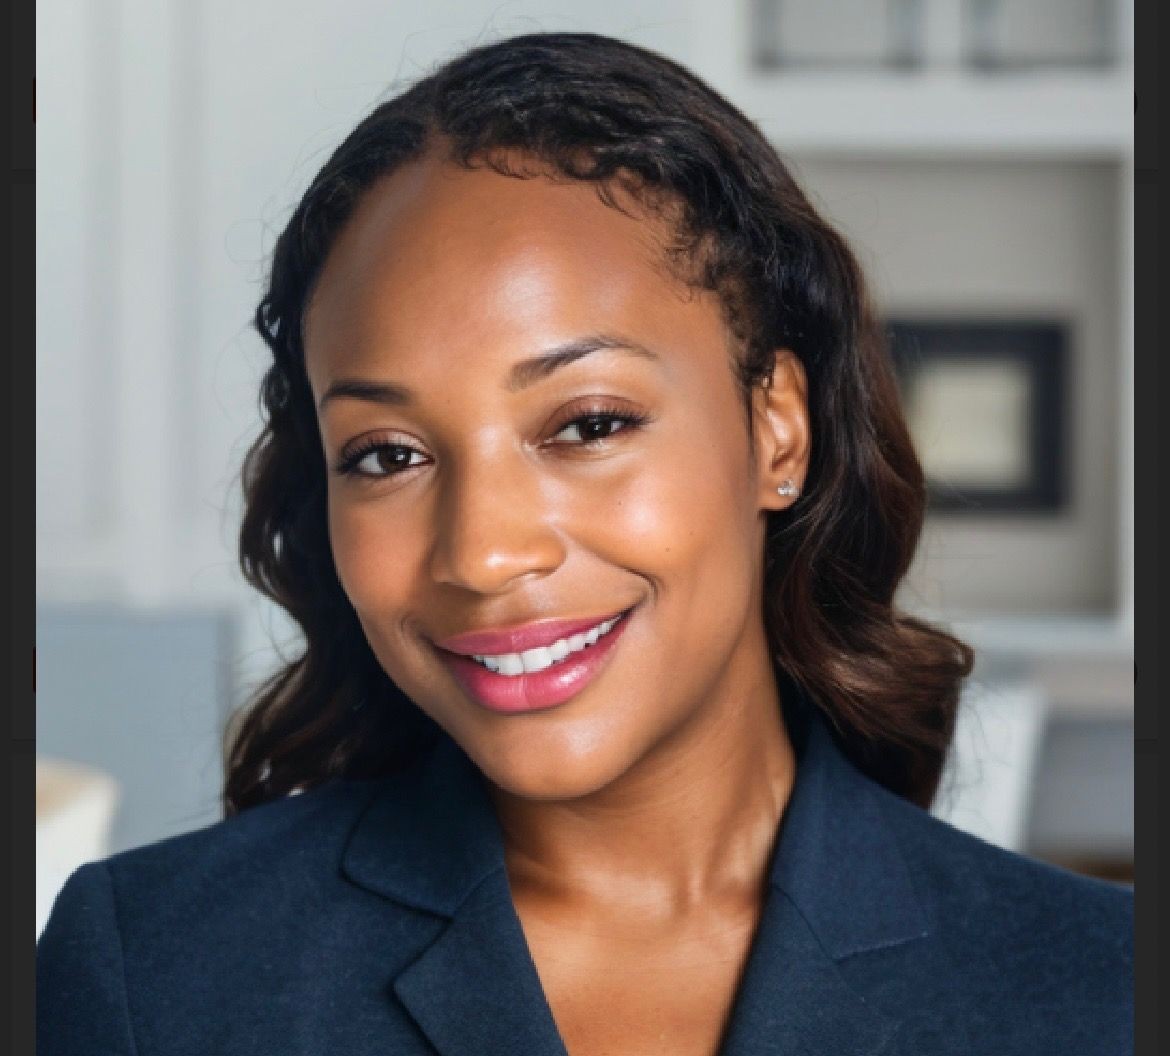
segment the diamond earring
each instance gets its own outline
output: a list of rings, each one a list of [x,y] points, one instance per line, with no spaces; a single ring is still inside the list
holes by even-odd
[[[776,489],[779,495],[787,497],[797,494],[797,488],[791,479],[786,479]]]

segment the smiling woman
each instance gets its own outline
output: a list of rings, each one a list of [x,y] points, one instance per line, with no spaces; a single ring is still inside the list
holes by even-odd
[[[693,290],[661,266],[671,229],[629,200],[609,207],[589,184],[452,164],[447,141],[435,145],[369,190],[332,245],[310,292],[302,326],[306,373],[317,402],[324,459],[333,466],[327,490],[329,539],[340,585],[382,670],[419,708],[456,739],[498,787],[523,796],[579,797],[606,790],[702,737],[698,724],[726,723],[727,700],[761,712],[750,721],[775,727],[780,708],[762,673],[770,668],[760,614],[765,511],[791,505],[775,487],[807,473],[808,427],[798,360],[777,355],[771,388],[758,396],[755,461],[731,364],[734,345],[717,294]],[[538,673],[539,651],[629,612],[604,638]],[[636,687],[672,683],[672,690],[647,701]],[[491,655],[495,671],[460,653]],[[501,721],[521,711],[530,721]]]
[[[240,556],[249,581],[287,610],[304,631],[305,652],[266,683],[230,735],[223,824],[79,870],[65,890],[42,941],[40,994],[46,1051],[170,1052],[296,1051],[587,1054],[909,1053],[1121,1052],[1129,1045],[1129,894],[983,845],[929,816],[971,651],[947,633],[897,611],[891,601],[916,547],[926,497],[887,355],[849,248],[817,215],[756,126],[676,63],[623,43],[588,35],[530,35],[479,48],[451,62],[366,117],[321,170],[279,238],[257,324],[274,357],[262,387],[267,424],[247,456]]]

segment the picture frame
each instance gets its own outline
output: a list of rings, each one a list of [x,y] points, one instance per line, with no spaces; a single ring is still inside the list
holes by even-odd
[[[887,334],[908,425],[926,476],[930,511],[950,515],[1057,514],[1068,502],[1069,451],[1067,398],[1068,382],[1068,326],[1055,320],[918,319],[894,318],[887,321]]]
[[[1108,68],[1117,62],[1119,4],[1114,0],[963,0],[963,51],[965,62],[978,72],[997,73],[1038,69],[1081,69]]]
[[[888,69],[905,70],[920,67],[924,61],[923,46],[924,0],[836,0],[833,19],[824,19],[824,0],[751,0],[751,43],[754,67],[759,71],[862,70]]]

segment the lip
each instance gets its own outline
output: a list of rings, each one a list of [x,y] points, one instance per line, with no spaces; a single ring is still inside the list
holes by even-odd
[[[596,626],[629,610],[618,611],[595,617],[541,620],[511,628],[470,632],[455,635],[434,643],[441,649],[464,656],[479,655],[498,655],[510,653],[521,653],[527,650],[550,645],[560,639],[588,631]]]
[[[441,649],[440,656],[466,693],[481,706],[500,714],[516,714],[542,710],[560,705],[575,697],[600,674],[627,626],[634,608],[616,615],[621,617],[611,630],[594,644],[539,672],[514,676],[502,675],[491,671],[467,655]],[[557,633],[542,645],[564,636],[563,627],[569,624],[565,621],[557,621]],[[601,621],[570,621],[586,629]],[[553,624],[541,624],[541,631]],[[504,649],[508,652],[524,650]]]

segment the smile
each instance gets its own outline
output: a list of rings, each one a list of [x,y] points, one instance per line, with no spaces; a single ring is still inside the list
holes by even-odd
[[[586,632],[559,639],[547,646],[530,649],[523,652],[492,655],[482,655],[472,654],[472,658],[494,673],[510,677],[539,672],[563,662],[572,655],[581,652],[594,644],[613,629],[622,617],[618,616],[598,624]]]
[[[635,607],[583,631],[557,640],[549,644],[514,653],[465,655],[443,650],[438,654],[469,698],[482,707],[500,714],[516,714],[545,710],[567,702],[577,696],[604,671],[635,611]]]

